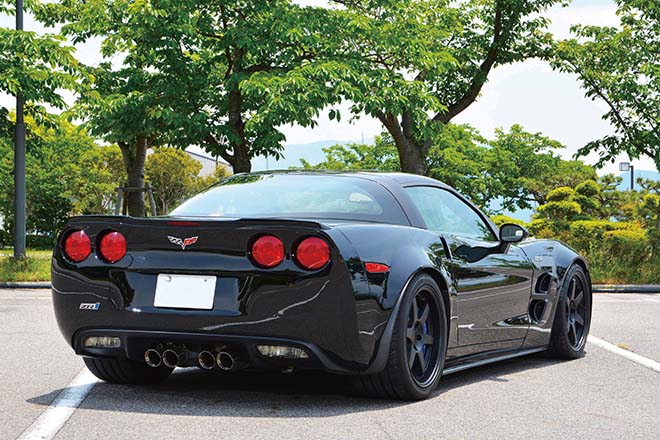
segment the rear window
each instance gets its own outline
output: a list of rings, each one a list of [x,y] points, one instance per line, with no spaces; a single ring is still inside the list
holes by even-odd
[[[262,218],[295,218],[356,220],[398,224],[408,224],[402,209],[392,195],[379,184],[369,180],[356,177],[339,175],[279,174],[235,175],[208,190],[190,199],[171,212],[171,215],[198,217]]]

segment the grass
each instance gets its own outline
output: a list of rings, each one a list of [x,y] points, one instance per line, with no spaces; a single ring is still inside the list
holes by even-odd
[[[652,263],[648,261],[636,265],[624,264],[617,259],[613,259],[608,255],[606,259],[601,255],[592,255],[590,259],[592,280],[593,284],[660,284],[660,261]],[[13,258],[13,250],[9,248],[0,248],[0,282],[50,281],[50,261],[52,253],[50,250],[28,250],[26,259],[18,260]]]
[[[0,282],[17,282],[46,281],[50,281],[50,271],[52,251],[34,250],[28,250],[26,259],[15,259],[13,256],[13,249],[0,249]]]

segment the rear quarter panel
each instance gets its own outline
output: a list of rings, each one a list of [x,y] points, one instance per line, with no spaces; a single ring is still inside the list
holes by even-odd
[[[380,322],[374,323],[378,329],[374,343],[378,341],[382,335],[387,333],[386,325],[390,322],[391,312],[395,310],[402,293],[408,283],[416,273],[425,272],[433,276],[441,289],[449,318],[451,319],[456,286],[448,269],[445,264],[447,255],[446,245],[438,234],[420,228],[378,224],[354,224],[344,225],[337,228],[348,240],[363,264],[367,262],[381,263],[390,266],[390,271],[386,274],[366,274],[372,313],[378,312]],[[449,346],[456,342],[456,328],[450,324]]]

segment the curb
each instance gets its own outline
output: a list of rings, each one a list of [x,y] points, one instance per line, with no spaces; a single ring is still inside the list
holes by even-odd
[[[614,285],[594,284],[592,291],[595,293],[641,293],[660,294],[660,285]],[[0,282],[0,288],[5,289],[51,289],[51,282]]]
[[[7,289],[51,289],[51,282],[0,282],[0,288]]]
[[[645,293],[656,294],[660,293],[660,285],[593,285],[593,289],[592,289],[594,293]]]

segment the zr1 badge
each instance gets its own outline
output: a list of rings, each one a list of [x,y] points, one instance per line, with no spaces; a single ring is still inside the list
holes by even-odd
[[[93,310],[95,311],[99,310],[100,306],[100,303],[98,302],[96,303],[81,303],[79,307],[80,310]]]

